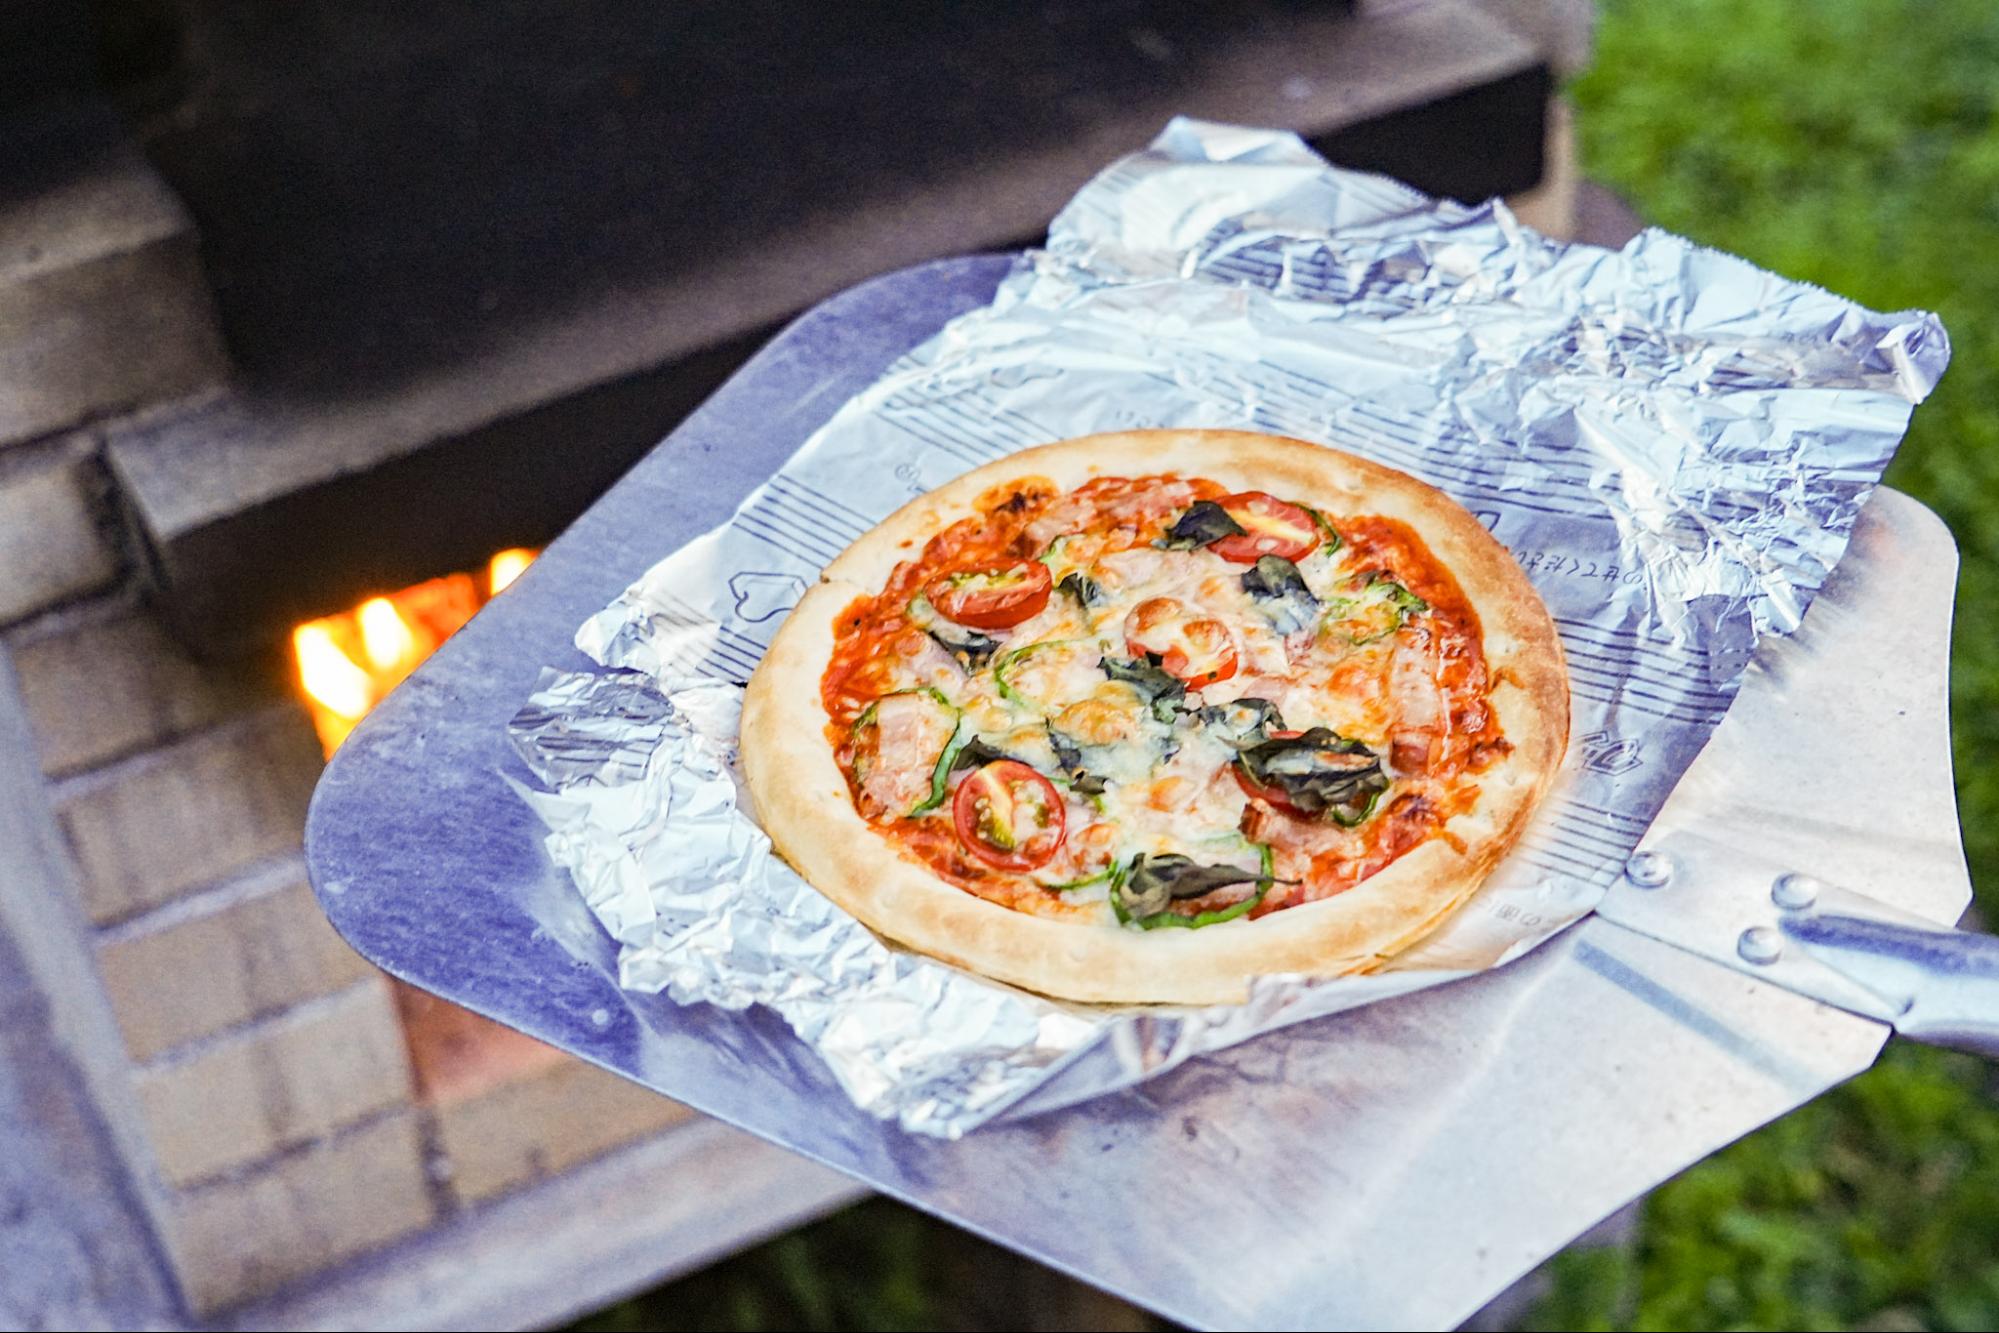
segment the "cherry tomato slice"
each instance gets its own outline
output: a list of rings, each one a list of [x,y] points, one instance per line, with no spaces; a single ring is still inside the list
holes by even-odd
[[[1024,560],[1002,568],[966,571],[943,575],[931,581],[925,591],[932,605],[945,617],[965,626],[982,629],[1008,628],[1039,614],[1049,600],[1052,585],[1049,568],[1039,560]]]
[[[1217,503],[1246,530],[1243,534],[1225,536],[1209,544],[1209,548],[1228,561],[1253,564],[1260,556],[1272,555],[1296,562],[1317,548],[1323,538],[1317,522],[1306,509],[1257,490],[1225,496]]]
[[[1239,667],[1239,652],[1233,635],[1221,620],[1194,615],[1181,603],[1171,598],[1153,598],[1139,604],[1125,619],[1127,649],[1134,657],[1157,656],[1161,668],[1193,689],[1234,677]]]
[[[1059,793],[1047,779],[1023,763],[1003,758],[986,764],[962,780],[953,801],[953,826],[962,845],[978,859],[1001,870],[1022,871],[1034,870],[1052,860],[1066,837],[1066,811]]]

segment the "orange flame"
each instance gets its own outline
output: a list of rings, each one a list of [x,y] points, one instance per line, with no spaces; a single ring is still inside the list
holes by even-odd
[[[496,596],[516,579],[534,559],[537,552],[520,547],[502,551],[493,556],[489,566],[489,596]]]
[[[483,579],[466,574],[448,575],[362,602],[355,610],[300,624],[293,632],[294,655],[299,679],[325,753],[330,756],[362,717],[478,610],[482,603],[513,581],[537,553],[517,548],[495,554]]]

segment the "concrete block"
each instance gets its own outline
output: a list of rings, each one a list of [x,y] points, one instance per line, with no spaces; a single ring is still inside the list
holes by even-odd
[[[283,697],[274,673],[233,663],[200,664],[175,642],[152,614],[139,609],[120,607],[51,627],[14,643],[12,650],[24,700],[35,731],[42,768],[50,776],[65,776],[160,744]],[[103,707],[106,699],[117,700],[118,707]]]
[[[160,1170],[169,1183],[184,1186],[319,1138],[341,1127],[411,1101],[408,1061],[385,981],[369,980],[311,1008],[223,1038],[192,1057],[141,1069],[135,1076]]]
[[[118,574],[118,562],[97,524],[93,495],[99,484],[89,441],[78,439],[35,451],[32,457],[8,458],[0,469],[0,624],[8,623],[48,606],[108,585]],[[5,367],[0,367],[0,393],[4,393]]]
[[[128,1049],[135,1060],[146,1061],[173,1047],[340,989],[374,973],[372,968],[342,941],[321,913],[300,869],[275,889],[233,900],[195,915],[175,914],[163,923],[145,916],[99,941],[98,966]]]
[[[398,1113],[271,1163],[268,1167],[188,1193],[179,1200],[167,1227],[166,1243],[188,1302],[200,1316],[276,1289],[286,1283],[426,1227],[435,1216],[423,1163],[420,1130],[414,1113]]]
[[[136,150],[108,106],[67,102],[14,113],[0,138],[0,175],[11,187],[0,203],[0,445],[51,433],[90,418],[221,382],[226,363],[192,225],[177,198]]]
[[[259,860],[297,851],[301,841],[306,806],[324,761],[303,704],[288,703],[65,784],[57,793],[57,813],[79,864],[85,910],[98,925],[117,921],[216,881]]]
[[[694,1111],[620,1076],[569,1057],[532,1075],[506,1083],[466,1100],[435,1106],[438,1141],[449,1163],[451,1192],[463,1204],[476,1203],[568,1169],[612,1149],[695,1118]]]

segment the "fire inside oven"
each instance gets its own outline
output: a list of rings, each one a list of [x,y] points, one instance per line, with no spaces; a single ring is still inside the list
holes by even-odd
[[[291,633],[295,668],[323,750],[329,757],[356,725],[389,692],[531,563],[537,551],[512,547],[492,555],[483,571],[451,573],[368,599],[350,610],[299,624]]]

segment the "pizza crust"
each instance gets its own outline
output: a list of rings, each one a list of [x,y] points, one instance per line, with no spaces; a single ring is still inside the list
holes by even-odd
[[[1333,976],[1368,971],[1432,930],[1469,897],[1517,840],[1560,765],[1568,743],[1569,697],[1561,649],[1548,613],[1515,561],[1473,517],[1443,493],[1398,471],[1306,441],[1237,431],[1155,430],[1091,436],[1023,451],[975,470],[900,508],[836,559],[783,623],[745,693],[741,738],[743,769],[757,818],[781,856],[818,889],[873,929],[902,944],[992,978],[1072,1001],[1204,1004],[1243,1001],[1252,977],[1274,974]],[[1064,492],[1098,476],[1142,476],[1164,473],[1208,478],[1234,490],[1263,490],[1348,515],[1376,514],[1408,523],[1455,577],[1482,624],[1493,707],[1512,752],[1478,773],[1479,801],[1433,836],[1351,890],[1261,916],[1193,930],[1138,930],[1075,924],[1014,911],[959,889],[898,850],[858,813],[829,743],[821,688],[841,614],[855,599],[879,592],[896,565],[919,554],[935,533],[978,512],[977,498],[1039,477]]]

